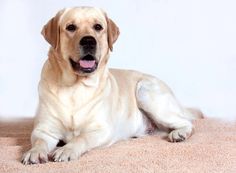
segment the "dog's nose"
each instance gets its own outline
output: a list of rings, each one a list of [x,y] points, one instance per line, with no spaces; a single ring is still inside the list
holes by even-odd
[[[96,41],[94,37],[90,36],[87,36],[83,37],[80,41],[80,45],[84,47],[89,46],[87,47],[91,46],[94,47],[92,46],[96,46]]]
[[[95,38],[91,36],[86,36],[82,38],[79,43],[82,49],[84,54],[91,53],[89,54],[94,54],[96,50],[96,45],[97,43]]]

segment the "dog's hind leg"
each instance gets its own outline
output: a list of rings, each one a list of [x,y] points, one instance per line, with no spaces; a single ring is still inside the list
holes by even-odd
[[[160,124],[165,127],[172,130],[169,134],[169,138],[171,142],[178,142],[182,141],[186,139],[191,135],[193,127],[191,121],[187,119],[186,111],[181,107],[169,88],[161,81],[154,78],[148,78],[150,79],[145,79],[138,82],[136,89],[136,96],[139,109],[143,110],[147,114],[149,118],[153,120],[156,125]]]

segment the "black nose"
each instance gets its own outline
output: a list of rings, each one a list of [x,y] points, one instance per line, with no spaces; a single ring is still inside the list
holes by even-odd
[[[94,54],[96,50],[96,45],[97,43],[94,37],[90,36],[86,36],[82,38],[79,43],[84,53],[85,54],[89,53]]]
[[[84,47],[87,47],[85,46],[89,47],[90,46],[95,47],[96,45],[96,41],[94,37],[90,36],[87,36],[83,37],[80,41],[80,45]]]

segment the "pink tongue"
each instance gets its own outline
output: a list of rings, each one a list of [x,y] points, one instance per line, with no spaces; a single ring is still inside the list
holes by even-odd
[[[81,67],[86,68],[93,68],[95,65],[95,60],[89,60],[91,61],[87,60],[80,60],[79,63]]]

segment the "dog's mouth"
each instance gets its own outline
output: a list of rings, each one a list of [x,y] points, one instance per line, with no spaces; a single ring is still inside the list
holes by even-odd
[[[83,56],[85,57],[80,58],[78,62],[75,61],[71,58],[69,58],[70,62],[72,67],[75,72],[91,73],[93,72],[97,69],[98,63],[96,60],[96,58],[92,55],[88,54],[88,55]]]

